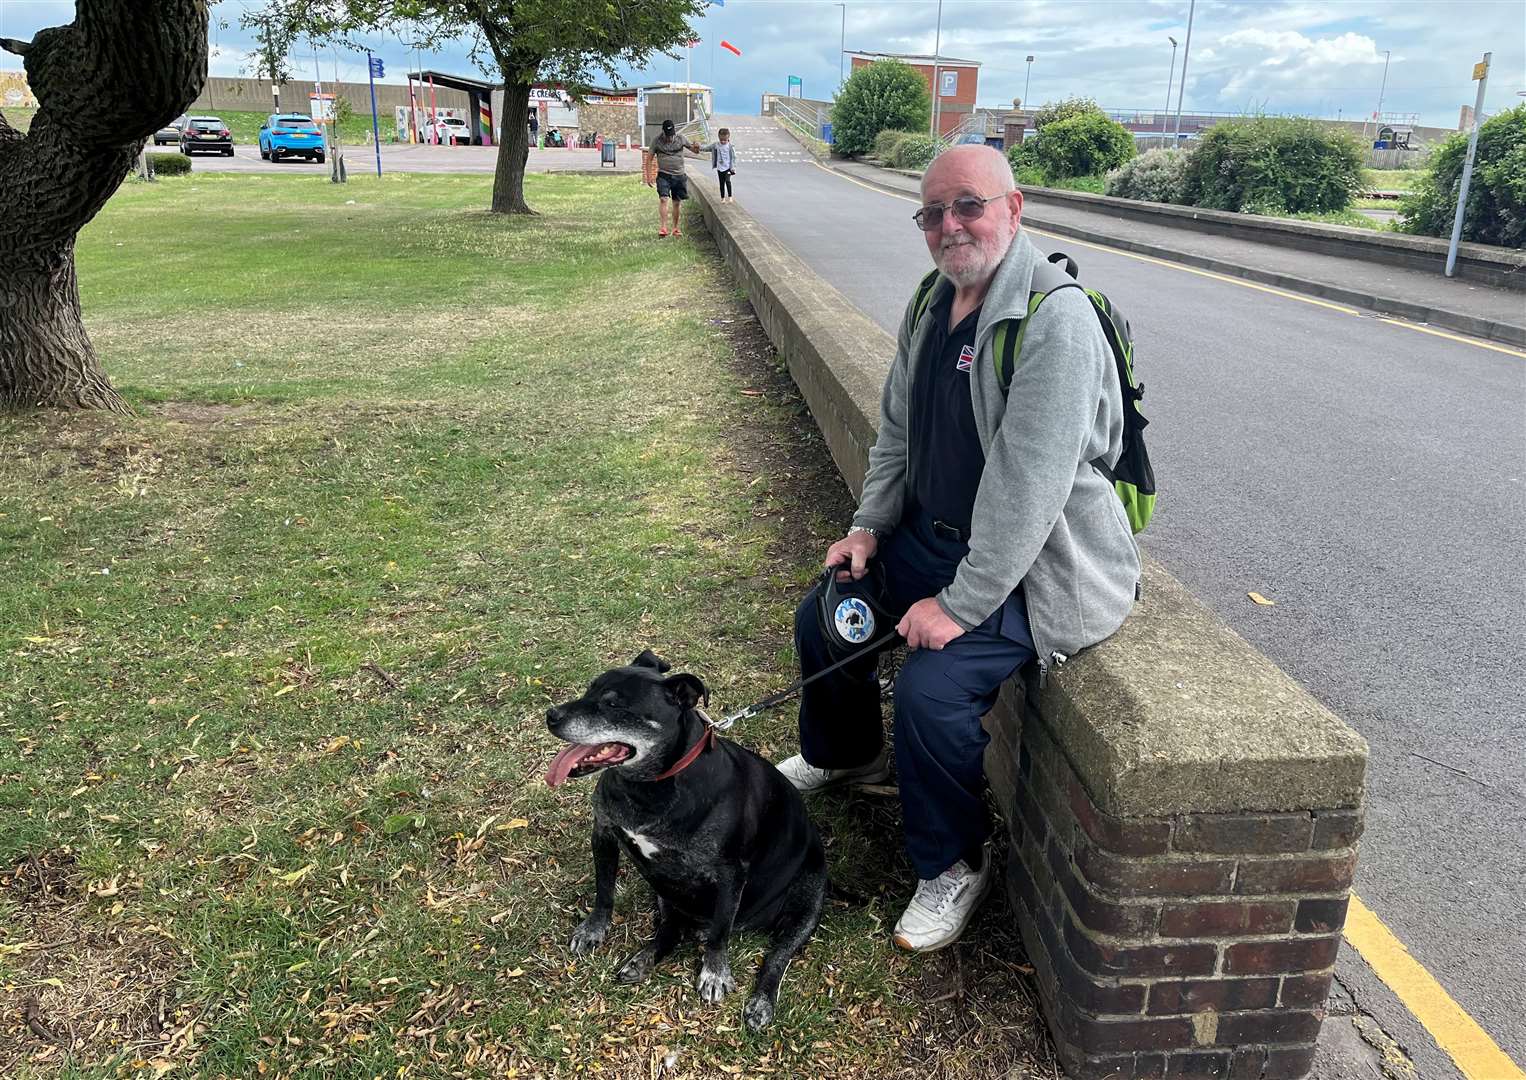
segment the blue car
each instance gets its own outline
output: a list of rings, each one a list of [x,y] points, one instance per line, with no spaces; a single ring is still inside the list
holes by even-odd
[[[324,137],[320,129],[307,114],[270,114],[258,133],[260,157],[276,163],[290,156],[301,156],[320,163],[325,161]]]

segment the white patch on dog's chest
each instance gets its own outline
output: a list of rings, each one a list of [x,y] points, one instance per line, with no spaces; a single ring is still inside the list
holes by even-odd
[[[657,855],[660,850],[657,844],[645,836],[627,829],[622,829],[644,857],[651,858]]]

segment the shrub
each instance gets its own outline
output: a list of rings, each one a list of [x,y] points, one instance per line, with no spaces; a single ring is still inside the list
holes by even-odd
[[[178,153],[148,153],[147,158],[150,169],[153,174],[159,176],[181,175],[190,173],[192,169],[191,159]]]
[[[1048,181],[1103,173],[1118,167],[1134,156],[1136,150],[1134,138],[1122,125],[1098,112],[1086,112],[1047,124],[1037,135],[1032,159]]]
[[[1104,115],[1102,109],[1093,99],[1087,98],[1071,97],[1058,102],[1046,103],[1035,113],[1033,123],[1036,131],[1041,131],[1050,124],[1082,115]]]
[[[1182,194],[1184,202],[1207,208],[1233,211],[1274,206],[1291,213],[1325,213],[1347,209],[1360,184],[1363,155],[1354,137],[1328,128],[1314,120],[1301,118],[1259,117],[1221,122],[1208,129],[1187,156]]]
[[[1487,119],[1481,126],[1460,239],[1519,248],[1526,244],[1526,103]],[[1467,134],[1458,132],[1432,152],[1428,170],[1401,204],[1400,228],[1405,232],[1450,237],[1467,146]]]
[[[1028,170],[1037,171],[1037,166],[1034,159],[1034,152],[1037,145],[1036,139],[1030,138],[1022,142],[1007,148],[1006,155],[1009,163],[1015,175]]]
[[[895,150],[900,141],[906,137],[910,132],[897,129],[886,129],[876,135],[873,146],[874,156],[885,162],[891,161],[894,156]]]
[[[931,117],[931,99],[927,84],[915,69],[899,61],[883,60],[855,70],[843,86],[832,111],[835,148],[842,155],[864,154],[873,149],[876,136],[885,129],[915,130],[927,128]]]
[[[938,143],[930,133],[905,133],[904,137],[897,142],[891,162],[894,168],[917,170],[925,169],[937,155],[939,148]]]
[[[1171,149],[1152,149],[1107,174],[1104,191],[1107,195],[1163,203],[1177,203],[1182,201],[1187,154],[1183,151]]]

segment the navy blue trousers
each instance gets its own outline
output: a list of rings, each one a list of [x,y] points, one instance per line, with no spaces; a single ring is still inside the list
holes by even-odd
[[[984,802],[983,753],[990,739],[979,721],[995,704],[1002,683],[1035,655],[1020,589],[979,626],[950,642],[943,650],[915,649],[907,653],[894,688],[894,745],[907,851],[920,879],[934,878],[962,857],[976,865],[991,828]],[[876,656],[866,656],[805,687],[799,717],[801,752],[807,762],[819,768],[853,768],[875,759],[883,743]],[[968,546],[936,533],[928,517],[914,511],[880,547],[877,558],[886,571],[887,605],[897,620],[913,603],[936,594],[951,582]],[[834,663],[820,630],[814,588],[797,609],[795,640],[804,678]]]

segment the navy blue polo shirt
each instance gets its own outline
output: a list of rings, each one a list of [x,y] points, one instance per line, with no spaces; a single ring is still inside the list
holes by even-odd
[[[930,322],[925,348],[917,359],[909,415],[909,444],[913,466],[912,491],[920,508],[932,518],[968,532],[985,459],[974,418],[970,383],[976,364],[975,341],[980,309],[976,308],[951,330],[949,326],[953,291],[929,307],[922,317]]]

